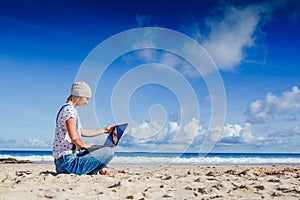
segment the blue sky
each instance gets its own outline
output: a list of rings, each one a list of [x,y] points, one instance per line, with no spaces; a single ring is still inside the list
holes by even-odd
[[[97,123],[91,123],[92,119],[88,117],[81,120],[86,128],[94,128],[111,124],[121,121],[129,121],[130,125],[119,147],[119,151],[188,151],[199,152],[205,138],[214,144],[214,152],[299,152],[300,138],[300,60],[299,55],[300,15],[300,4],[296,1],[242,1],[198,1],[194,0],[180,1],[133,1],[125,2],[113,1],[106,3],[99,1],[0,1],[0,74],[1,120],[0,149],[51,149],[56,113],[69,95],[71,85],[76,78],[85,59],[104,41],[127,30],[145,27],[162,27],[182,33],[198,42],[206,51],[216,65],[224,86],[226,97],[226,114],[223,127],[210,127],[213,96],[210,92],[203,76],[197,73],[189,63],[178,56],[160,49],[141,49],[121,55],[107,68],[95,90],[94,99]],[[180,81],[180,76],[188,81],[197,100],[198,106],[187,103],[181,106],[180,102],[193,102],[192,94],[185,90]],[[130,86],[135,84],[131,77],[138,77],[138,80],[157,80],[150,84],[141,85],[129,95]],[[130,114],[130,119],[121,113],[115,118],[111,111],[122,105]],[[120,95],[130,99],[114,98],[117,84],[124,87]],[[173,81],[171,86],[162,86],[158,81]],[[186,115],[186,111],[193,112],[199,109],[199,116]],[[121,48],[121,44],[114,44],[108,51]],[[142,39],[139,44],[155,42]],[[83,107],[79,109],[84,116],[87,109]],[[100,61],[105,55],[97,55]],[[174,81],[169,74],[178,78]],[[172,36],[165,39],[172,41]]]

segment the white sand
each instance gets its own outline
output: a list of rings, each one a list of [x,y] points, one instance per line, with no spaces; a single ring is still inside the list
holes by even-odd
[[[143,165],[123,166],[118,165],[110,166],[111,170],[116,171],[122,169],[126,170],[127,174],[113,173],[109,175],[67,175],[63,174],[57,175],[54,170],[54,165],[20,164],[0,164],[0,199],[24,200],[29,198],[30,200],[39,199],[136,199],[140,200],[145,199],[164,199],[168,200],[175,199],[181,200],[186,199],[226,199],[230,200],[239,199],[300,199],[300,167],[290,166],[210,166],[168,166],[164,167]]]

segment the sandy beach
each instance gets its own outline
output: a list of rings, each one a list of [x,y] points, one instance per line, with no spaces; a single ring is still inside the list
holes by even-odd
[[[54,165],[42,164],[44,165],[32,164],[0,164],[0,200],[13,199],[76,199],[164,199],[176,199],[180,200],[187,199],[226,199],[230,200],[235,199],[300,199],[300,166],[166,166],[134,165],[126,166],[116,165],[110,166],[111,175],[75,175],[55,174]],[[116,171],[126,169],[126,174],[120,173]]]

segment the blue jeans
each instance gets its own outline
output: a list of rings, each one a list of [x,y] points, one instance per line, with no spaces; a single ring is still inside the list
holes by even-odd
[[[61,158],[55,159],[56,171],[58,173],[60,173],[69,174],[69,173],[81,175],[84,174],[94,174],[98,173],[101,169],[106,168],[106,165],[110,162],[114,155],[114,153],[113,148],[109,147],[102,147],[83,156],[79,154],[75,155],[76,154],[69,154],[59,157]]]

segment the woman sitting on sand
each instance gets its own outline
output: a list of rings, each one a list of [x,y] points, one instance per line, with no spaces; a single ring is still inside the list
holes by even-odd
[[[87,104],[92,95],[91,89],[87,83],[81,81],[73,84],[71,90],[71,94],[67,100],[66,104],[62,106],[57,115],[55,132],[53,144],[53,156],[55,160],[56,169],[57,173],[71,173],[80,175],[83,174],[97,174],[98,172],[103,175],[107,173],[106,165],[110,162],[114,155],[113,147],[104,147],[87,154],[80,154],[79,149],[86,149],[94,145],[90,143],[84,143],[80,136],[89,137],[97,136],[104,133],[108,133],[115,134],[115,129],[113,125],[102,129],[88,130],[82,128],[76,108],[78,106],[82,106]]]

